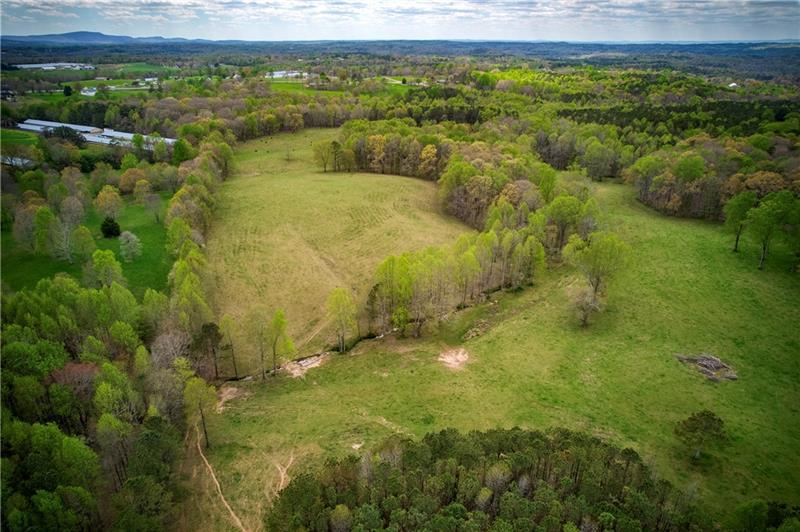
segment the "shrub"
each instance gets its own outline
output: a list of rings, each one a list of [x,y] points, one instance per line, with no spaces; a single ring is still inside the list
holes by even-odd
[[[115,238],[120,236],[121,232],[120,225],[112,218],[106,217],[101,225],[101,232],[105,238]]]

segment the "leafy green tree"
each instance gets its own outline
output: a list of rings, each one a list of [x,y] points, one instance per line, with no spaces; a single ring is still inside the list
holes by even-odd
[[[121,162],[120,170],[124,172],[130,169],[136,168],[139,162],[137,158],[134,154],[129,152],[124,155]]]
[[[183,218],[177,217],[170,222],[167,232],[167,250],[174,256],[178,255],[184,243],[191,240],[191,227]]]
[[[330,142],[319,141],[313,145],[313,154],[314,160],[319,166],[323,168],[323,172],[327,172],[328,167],[332,164],[334,155],[331,144]]]
[[[763,269],[773,237],[787,219],[793,206],[794,200],[793,194],[787,190],[778,191],[771,193],[762,199],[758,207],[749,210],[746,217],[747,229],[757,238],[761,245],[761,252],[758,269]]]
[[[335,325],[340,353],[344,352],[346,348],[346,337],[349,331],[355,326],[356,320],[356,307],[348,291],[344,287],[340,287],[333,290],[328,297],[327,304],[328,315]]]
[[[57,220],[55,216],[49,207],[41,207],[36,211],[35,220],[35,253],[43,255],[52,253],[54,248],[53,237],[53,233],[56,228]]]
[[[192,159],[196,156],[196,152],[192,146],[184,139],[178,139],[173,146],[172,164],[178,166],[183,162]]]
[[[696,154],[689,153],[677,160],[672,169],[673,172],[678,179],[683,182],[689,183],[697,180],[704,176],[706,171],[706,162],[702,157]]]
[[[71,236],[73,253],[82,261],[84,261],[91,257],[91,256],[96,249],[96,244],[90,230],[86,226],[80,225],[73,230]]]
[[[184,390],[184,403],[185,407],[187,424],[192,425],[201,421],[205,440],[205,445],[208,449],[211,447],[206,424],[206,417],[213,413],[216,402],[216,390],[214,386],[207,384],[201,377],[190,377],[186,383]]]
[[[113,531],[126,532],[145,532],[165,530],[167,520],[173,508],[172,493],[150,476],[135,476],[127,479],[121,490],[113,496],[113,501],[116,512],[116,520],[113,527]]]
[[[214,377],[219,380],[218,353],[219,347],[223,337],[217,324],[212,322],[209,322],[202,325],[199,337],[198,338],[198,343],[206,353],[208,357],[212,360],[214,369]]]
[[[329,519],[330,529],[333,532],[347,532],[351,530],[353,518],[350,510],[347,505],[342,504],[338,504],[331,512]]]
[[[581,158],[581,163],[587,170],[589,177],[596,180],[600,180],[611,175],[612,166],[614,162],[614,152],[603,144],[597,138],[593,138],[587,146]]]
[[[91,261],[87,265],[87,280],[91,285],[103,287],[110,286],[114,283],[125,284],[125,279],[123,275],[121,265],[116,259],[113,251],[109,250],[98,250],[93,252]]]
[[[693,414],[688,418],[678,423],[675,428],[675,433],[679,439],[687,445],[692,451],[693,460],[699,459],[703,451],[707,446],[724,442],[728,438],[724,429],[724,422],[715,414],[707,409]]]
[[[570,228],[576,227],[581,212],[582,204],[578,198],[570,195],[562,195],[555,198],[549,205],[547,209],[547,218],[556,227],[557,231],[556,244],[559,251],[563,248]]]
[[[731,530],[735,532],[764,532],[768,529],[767,525],[768,521],[768,506],[766,502],[759,499],[743,503],[736,507],[731,517]]]
[[[748,213],[755,205],[757,200],[756,193],[752,191],[745,191],[729,199],[724,208],[725,222],[725,226],[727,230],[735,234],[735,243],[732,251],[737,252],[741,235],[745,227]]]
[[[273,365],[273,374],[277,374],[278,365],[277,365],[279,353],[292,353],[294,350],[294,345],[287,332],[287,327],[288,323],[286,318],[285,313],[282,309],[277,309],[274,313],[267,327],[266,336],[271,349]]]
[[[592,290],[592,294],[596,298],[603,288],[609,281],[611,277],[625,266],[630,251],[628,246],[613,233],[602,231],[591,234],[587,240],[582,240],[578,235],[573,235],[564,250],[564,255],[566,259],[583,273]]]
[[[123,202],[117,189],[110,185],[104,185],[93,202],[97,210],[104,216],[116,220],[123,207]]]

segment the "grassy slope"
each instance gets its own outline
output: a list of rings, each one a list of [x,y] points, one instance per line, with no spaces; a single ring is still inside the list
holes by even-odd
[[[37,143],[38,135],[34,133],[22,130],[6,129],[5,128],[0,131],[0,152],[3,147],[13,145],[34,145]]]
[[[248,526],[256,527],[278,478],[276,464],[286,464],[290,456],[296,457],[290,475],[328,455],[352,452],[352,444],[370,445],[396,431],[417,436],[450,425],[464,430],[516,425],[535,428],[560,425],[587,430],[622,445],[634,446],[662,474],[683,487],[697,486],[701,501],[722,518],[734,504],[758,496],[800,503],[797,450],[800,445],[799,340],[798,336],[800,284],[777,256],[763,273],[755,269],[756,249],[750,242],[738,256],[729,251],[730,239],[717,225],[662,217],[636,203],[631,188],[603,183],[597,193],[609,218],[606,222],[632,244],[635,262],[614,284],[608,309],[586,331],[576,327],[564,290],[578,279],[566,269],[549,273],[535,288],[459,314],[438,334],[418,341],[389,339],[363,342],[349,355],[338,357],[300,379],[286,378],[240,385],[249,396],[229,402],[224,414],[213,419],[210,432],[214,447],[210,456],[225,495]],[[690,465],[672,433],[675,422],[702,408],[711,408],[724,419],[731,435],[731,443],[699,467]],[[714,384],[674,360],[674,353],[712,352],[732,364],[741,376],[739,381]],[[455,344],[476,318],[486,318],[493,325],[485,335],[465,343],[473,358],[462,372],[448,371],[435,360],[445,343]],[[193,498],[191,506],[207,527],[230,526],[214,493],[204,500]]]
[[[152,215],[142,206],[128,202],[122,212],[118,221],[123,231],[127,230],[133,232],[142,242],[142,256],[130,263],[122,262],[123,273],[128,282],[128,288],[140,299],[147,287],[165,291],[167,276],[172,264],[165,250],[166,232],[162,224],[156,223]],[[80,280],[82,276],[82,264],[72,264],[45,256],[34,255],[16,246],[9,229],[2,231],[2,284],[14,290],[34,286],[41,278],[50,277],[60,272],[66,272]],[[94,234],[98,249],[112,249],[120,262],[119,245],[118,239],[105,239],[100,232],[102,218],[91,208],[84,223]]]
[[[208,254],[217,296],[215,305],[219,315],[230,313],[242,324],[247,313],[258,307],[266,309],[285,308],[290,324],[290,332],[303,353],[311,352],[329,340],[325,330],[314,335],[324,323],[326,297],[334,287],[345,286],[364,299],[377,263],[390,254],[451,241],[467,230],[464,226],[437,213],[435,203],[435,185],[418,179],[364,174],[322,173],[312,164],[311,143],[336,136],[335,130],[312,130],[248,143],[236,152],[236,175],[222,187],[213,229],[208,239]],[[289,149],[293,150],[291,162],[285,159]],[[252,345],[245,350],[254,356]],[[252,362],[247,369],[256,370]]]

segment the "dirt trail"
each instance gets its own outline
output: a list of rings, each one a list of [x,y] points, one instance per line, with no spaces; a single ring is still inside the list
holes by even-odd
[[[214,483],[220,499],[230,515],[235,525],[243,532],[251,532],[245,528],[240,520],[227,501],[222,492],[220,484],[214,472],[212,467],[208,461],[202,450],[201,439],[198,426],[195,424],[197,450],[198,450],[200,456],[205,464],[210,475]]]
[[[275,462],[274,465],[279,473],[280,477],[277,488],[275,494],[278,495],[278,493],[287,486],[290,479],[287,473],[288,469],[292,466],[295,458],[293,452],[292,452],[288,461],[285,466],[282,467],[279,463]]]

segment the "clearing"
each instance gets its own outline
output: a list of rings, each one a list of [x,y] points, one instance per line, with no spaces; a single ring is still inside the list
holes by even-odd
[[[325,347],[332,339],[325,320],[327,296],[338,285],[347,288],[362,302],[366,298],[377,264],[389,255],[453,241],[469,229],[457,221],[439,214],[434,183],[408,177],[355,173],[322,173],[312,161],[312,143],[335,138],[339,130],[323,130],[305,130],[295,135],[283,134],[267,139],[246,143],[236,151],[234,175],[225,182],[221,190],[207,247],[215,294],[214,305],[218,316],[230,314],[241,327],[236,339],[244,354],[240,367],[244,373],[256,372],[256,354],[245,327],[249,315],[259,311],[267,320],[275,308],[283,308],[287,315],[290,333],[300,354],[311,354]]]
[[[565,292],[578,279],[566,268],[549,272],[535,287],[516,294],[498,294],[491,303],[457,313],[437,335],[415,340],[390,337],[363,342],[346,355],[332,355],[324,366],[312,369],[300,380],[288,376],[237,384],[251,394],[243,401],[229,400],[223,414],[209,421],[213,449],[207,453],[226,498],[247,529],[257,530],[276,486],[290,476],[331,456],[362,451],[391,434],[420,436],[449,426],[464,430],[519,426],[533,429],[560,426],[584,430],[636,450],[664,476],[683,488],[693,490],[715,516],[754,496],[800,504],[800,473],[797,468],[797,450],[800,445],[800,380],[798,324],[800,320],[800,283],[777,248],[765,271],[756,270],[756,244],[747,241],[741,254],[730,253],[730,237],[716,224],[663,217],[637,203],[632,187],[602,182],[596,192],[609,224],[631,244],[636,257],[612,287],[608,308],[586,329],[579,328]],[[358,251],[369,247],[369,240],[348,241],[340,236],[347,226],[369,232],[369,222],[354,223],[339,208],[344,197],[379,193],[369,184],[388,182],[384,176],[313,175],[282,159],[288,144],[272,141],[270,163],[257,162],[254,143],[238,156],[242,173],[228,185],[216,229],[229,239],[212,242],[215,266],[225,262],[220,250],[230,253],[229,282],[221,286],[235,295],[227,305],[231,310],[251,303],[246,289],[248,276],[257,276],[265,298],[283,300],[297,293],[290,317],[311,316],[338,274],[352,282],[359,277],[343,267],[321,277],[320,249],[369,273]],[[731,441],[699,465],[691,465],[673,433],[675,423],[706,407],[724,419]],[[205,488],[191,495],[181,526],[198,530],[232,525],[213,490]],[[740,379],[716,384],[675,358],[676,353],[713,353],[735,367]],[[468,349],[471,359],[457,372],[443,365],[437,358],[447,347]],[[236,182],[264,179],[260,166],[276,172],[288,170],[284,177],[269,175],[271,195]],[[407,238],[368,235],[377,239],[372,262]],[[294,239],[282,247],[270,240],[268,228],[279,222],[275,235]],[[341,180],[361,180],[358,190],[337,187]],[[482,334],[465,342],[462,337],[480,322]],[[236,208],[253,214],[231,218],[232,201],[242,202]],[[269,256],[281,261],[278,269],[267,263]],[[385,201],[367,212],[384,212]],[[234,260],[246,260],[234,270]],[[306,186],[288,188],[302,180]]]

